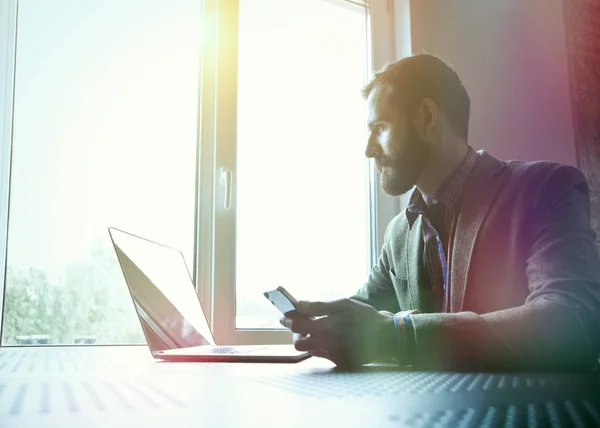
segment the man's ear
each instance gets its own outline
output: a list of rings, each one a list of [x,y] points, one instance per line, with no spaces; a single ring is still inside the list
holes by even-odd
[[[414,118],[414,127],[419,136],[423,139],[427,141],[431,139],[438,117],[437,107],[434,101],[429,98],[424,98],[417,109]]]

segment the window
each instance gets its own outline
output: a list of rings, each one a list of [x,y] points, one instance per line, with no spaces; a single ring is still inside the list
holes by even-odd
[[[182,250],[217,343],[288,343],[292,335],[278,327],[278,313],[261,294],[281,284],[302,299],[328,299],[351,295],[363,282],[380,246],[382,230],[397,210],[396,200],[378,198],[375,171],[363,156],[366,139],[364,102],[359,93],[371,70],[371,19],[381,21],[372,37],[393,42],[386,20],[391,18],[390,2],[335,0],[49,0],[8,0],[0,3],[0,257],[0,273],[5,275],[0,301],[2,316],[2,345],[143,343],[144,339],[107,233],[108,226],[114,226]],[[376,66],[394,57],[374,51]]]
[[[182,249],[189,264],[193,262],[200,33],[200,2],[193,0],[162,1],[78,0],[21,0],[18,4],[18,32],[15,70],[10,202],[6,256],[5,304],[2,341],[4,345],[35,343],[144,343],[144,339],[106,229],[111,224]]]
[[[359,91],[366,81],[371,63],[371,19],[379,19],[380,25],[374,27],[373,37],[383,42],[373,54],[377,67],[394,58],[394,48],[390,20],[394,18],[390,2],[370,2],[335,0],[247,0],[220,2],[222,16],[227,18],[215,37],[220,41],[216,62],[220,65],[215,98],[217,113],[214,125],[214,138],[217,142],[214,158],[215,206],[213,221],[204,230],[213,230],[212,244],[200,245],[198,266],[208,266],[210,276],[201,268],[198,284],[203,302],[210,302],[212,328],[218,343],[290,343],[291,333],[279,328],[277,311],[262,296],[263,291],[283,284],[299,298],[330,298],[350,295],[363,283],[382,243],[383,229],[398,210],[397,199],[380,198],[375,173],[363,156],[366,140],[364,106]],[[202,248],[213,250],[209,261]],[[208,236],[200,228],[201,238]],[[213,287],[203,287],[209,281]]]
[[[263,292],[282,285],[298,298],[327,300],[352,295],[367,276],[370,265],[369,202],[368,164],[364,154],[365,140],[365,104],[359,91],[366,81],[368,64],[366,8],[357,5],[319,0],[241,0],[239,12],[236,191],[237,201],[235,268],[237,328],[280,328],[278,311],[264,302]]]

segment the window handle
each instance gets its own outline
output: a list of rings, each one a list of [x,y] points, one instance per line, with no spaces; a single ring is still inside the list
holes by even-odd
[[[232,173],[231,169],[225,167],[221,167],[221,184],[225,186],[225,200],[224,205],[225,209],[229,209],[231,205],[231,195],[232,177]]]

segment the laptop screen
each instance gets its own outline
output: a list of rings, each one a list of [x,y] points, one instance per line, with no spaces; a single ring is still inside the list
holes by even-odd
[[[149,346],[153,352],[166,349],[173,349],[211,344],[215,344],[192,282],[182,252],[110,227],[109,231],[124,275]]]

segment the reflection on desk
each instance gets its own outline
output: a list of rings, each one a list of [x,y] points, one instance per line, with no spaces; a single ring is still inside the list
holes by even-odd
[[[600,380],[596,375],[566,374],[542,374],[444,373],[394,370],[388,367],[370,366],[357,371],[341,371],[328,361],[314,358],[292,365],[228,363],[168,363],[152,360],[147,347],[0,348],[0,427],[103,427],[108,426],[141,427],[189,426],[228,427],[303,427],[311,426],[344,427],[369,427],[406,426],[410,427],[549,426],[600,426]]]

